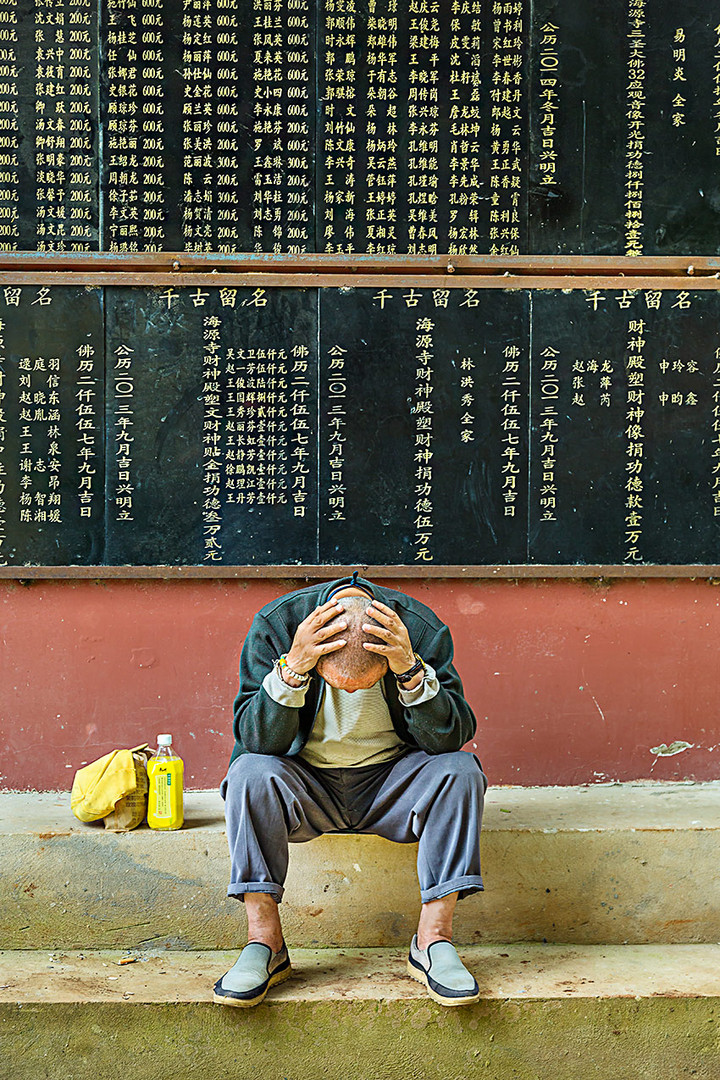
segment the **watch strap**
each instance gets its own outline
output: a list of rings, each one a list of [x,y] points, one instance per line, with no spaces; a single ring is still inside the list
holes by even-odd
[[[425,668],[424,662],[422,660],[416,653],[416,662],[406,671],[395,676],[397,681],[401,686],[411,681],[420,671],[424,672]]]

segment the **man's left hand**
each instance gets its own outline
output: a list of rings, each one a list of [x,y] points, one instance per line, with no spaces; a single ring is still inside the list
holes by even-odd
[[[397,613],[375,598],[367,611],[381,625],[363,624],[363,630],[368,634],[381,640],[382,644],[364,642],[363,647],[386,658],[390,669],[395,675],[402,674],[410,669],[416,661],[407,630]]]

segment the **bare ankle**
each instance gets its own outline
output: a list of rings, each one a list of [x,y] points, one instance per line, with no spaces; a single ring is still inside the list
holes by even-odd
[[[455,892],[444,897],[423,903],[417,931],[418,948],[425,951],[429,945],[436,941],[452,941],[452,935],[453,915],[458,896]]]
[[[279,952],[283,945],[283,936],[277,903],[271,895],[266,893],[246,893],[245,901],[248,923],[248,940],[265,944],[274,952]]]
[[[452,936],[439,933],[434,933],[430,932],[422,935],[418,930],[417,939],[418,948],[422,951],[425,951],[429,946],[431,944],[438,941],[443,941],[452,942]]]
[[[277,939],[274,935],[260,934],[248,934],[248,943],[261,943],[268,946],[274,954],[281,951],[284,943],[282,935]]]

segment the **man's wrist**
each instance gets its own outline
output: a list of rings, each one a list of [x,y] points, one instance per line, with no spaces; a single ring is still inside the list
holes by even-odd
[[[307,681],[299,681],[294,678],[285,670],[279,668],[279,676],[284,684],[293,689],[303,688],[307,685]]]
[[[419,655],[413,654],[412,658],[405,668],[400,672],[395,673],[396,680],[400,684],[402,688],[409,689],[413,688],[418,685],[424,676],[425,670],[424,663]]]
[[[310,678],[309,674],[298,672],[289,664],[287,656],[284,654],[276,660],[274,667],[280,679],[287,685],[292,688],[297,689],[306,687],[309,682]]]
[[[301,657],[293,655],[291,649],[287,654],[283,654],[280,658],[283,667],[286,667],[299,676],[304,678],[312,668],[312,660],[310,663],[310,667],[306,667],[307,661],[303,661]]]
[[[398,683],[398,687],[401,692],[407,692],[415,690],[424,682],[425,677],[425,673],[424,669],[414,675],[410,681],[403,683]]]

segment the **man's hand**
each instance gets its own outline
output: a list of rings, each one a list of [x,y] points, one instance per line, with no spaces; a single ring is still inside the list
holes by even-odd
[[[367,650],[384,656],[387,660],[389,668],[395,675],[402,674],[410,669],[416,661],[407,630],[397,613],[375,598],[367,611],[380,625],[363,624],[363,629],[367,634],[381,639],[382,644],[364,642],[363,647]],[[421,681],[420,674],[416,681]]]
[[[346,644],[346,639],[341,639],[330,642],[326,639],[334,637],[338,631],[347,628],[347,621],[343,620],[329,628],[327,624],[343,613],[342,605],[334,599],[317,608],[297,627],[290,650],[287,654],[287,667],[302,675],[314,668],[318,660],[322,656],[338,650]]]

